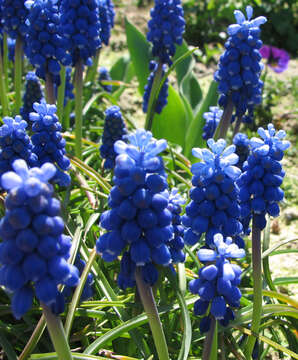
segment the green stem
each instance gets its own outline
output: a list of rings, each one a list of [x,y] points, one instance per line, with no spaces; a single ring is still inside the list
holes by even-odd
[[[18,358],[18,360],[26,360],[31,354],[35,348],[41,337],[46,327],[46,324],[45,317],[42,315],[35,329],[25,347],[22,352]]]
[[[72,105],[70,100],[69,100],[65,108],[64,109],[63,121],[65,125],[63,126],[65,126],[65,130],[69,130],[70,128],[70,116],[72,108]]]
[[[72,325],[73,324],[75,311],[78,305],[89,273],[96,256],[96,249],[93,249],[91,253],[88,261],[84,269],[80,280],[80,284],[77,286],[72,299],[71,303],[69,307],[65,324],[65,333],[67,338],[69,338]]]
[[[228,128],[231,123],[231,120],[233,112],[234,107],[233,103],[231,99],[228,99],[228,102],[226,107],[224,111],[221,119],[219,124],[216,129],[215,136],[214,134],[214,139],[217,140],[220,138],[225,139],[227,134]]]
[[[250,359],[255,344],[256,338],[254,335],[259,335],[259,328],[261,320],[262,308],[262,264],[261,255],[262,257],[261,248],[261,230],[256,226],[255,217],[253,218],[252,233],[252,253],[253,275],[253,305],[252,322],[251,329],[252,335],[248,337],[245,348],[245,353],[246,359]]]
[[[0,52],[0,96],[2,107],[2,114],[3,116],[7,116],[8,114],[8,102],[6,88],[5,83],[3,77],[3,69],[2,56]]]
[[[93,62],[92,66],[88,68],[85,78],[84,82],[94,81],[96,76],[99,62],[100,53],[100,49],[99,48],[96,52],[96,54],[93,60]]]
[[[152,292],[152,288],[149,285],[145,284],[142,278],[140,269],[137,266],[135,277],[136,275],[136,281],[140,297],[146,313],[148,318],[148,320],[152,333],[156,349],[158,354],[159,360],[169,360],[169,355],[165,337],[160,319],[154,297]]]
[[[202,357],[202,360],[213,360],[217,359],[217,322],[214,317],[212,317],[209,331],[208,332],[205,339]]]
[[[158,66],[154,77],[152,86],[148,103],[147,115],[146,116],[145,129],[150,131],[152,127],[156,104],[158,97],[158,91],[160,83],[162,79],[162,68],[163,64],[158,62]]]
[[[65,93],[66,73],[66,68],[63,66],[61,66],[60,75],[60,84],[58,88],[57,101],[57,115],[59,120],[62,125],[64,131],[69,129],[65,127],[65,119],[63,119],[64,101]]]
[[[73,358],[71,354],[69,345],[66,338],[60,317],[55,316],[51,311],[49,307],[44,304],[41,304],[43,309],[43,313],[46,320],[48,330],[54,347],[58,357],[58,359],[68,360],[72,360]]]
[[[21,94],[22,74],[22,58],[23,52],[22,41],[20,36],[18,36],[16,40],[15,49],[15,57],[14,72],[15,92],[15,113],[18,115],[21,107]]]
[[[6,88],[7,90],[9,86],[8,77],[8,65],[9,67],[8,58],[8,46],[7,39],[7,35],[4,31],[3,36],[3,70],[5,81]]]
[[[52,76],[48,73],[46,73],[45,89],[46,95],[46,99],[48,104],[55,104],[55,96],[54,87],[52,79]]]
[[[75,152],[76,156],[80,159],[82,158],[82,120],[83,98],[82,100],[83,94],[83,62],[81,58],[77,63],[75,67],[75,79],[74,83],[75,89]]]

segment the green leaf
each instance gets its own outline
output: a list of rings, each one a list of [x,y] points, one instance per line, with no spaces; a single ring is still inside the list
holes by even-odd
[[[277,299],[290,305],[298,309],[298,302],[290,297],[286,295],[279,293],[275,291],[262,290],[263,296],[266,296]],[[253,289],[242,289],[242,292],[248,294],[253,294]]]
[[[184,148],[185,134],[186,130],[187,114],[183,103],[180,97],[173,87],[169,86],[168,104],[166,105],[161,114],[155,114],[153,124],[152,131],[153,135],[157,138],[163,138],[167,140],[180,145]]]
[[[265,279],[271,291],[276,291],[276,288],[272,280],[269,264],[269,257],[266,257],[262,259],[263,265],[263,271]],[[270,219],[268,216],[267,223],[264,233],[263,240],[263,253],[267,250],[268,250],[270,242]]]
[[[216,105],[218,96],[217,89],[217,83],[213,80],[210,85],[206,96],[201,103],[196,116],[194,118],[188,128],[186,135],[184,153],[188,157],[190,157],[192,148],[195,147],[203,147],[205,142],[202,137],[203,129],[205,122],[203,118],[204,112],[208,111],[210,106]]]
[[[18,359],[16,354],[12,346],[7,339],[3,331],[0,331],[0,343],[3,350],[8,359],[9,360],[16,360]]]
[[[268,256],[272,253],[278,248],[282,246],[291,242],[294,242],[298,240],[298,238],[294,238],[292,239],[288,239],[281,241],[277,243],[271,248],[265,251],[262,255],[262,259],[263,259],[267,256]]]
[[[74,360],[107,360],[107,357],[105,357],[90,355],[85,354],[75,353],[72,352],[72,356]],[[56,353],[47,353],[45,354],[35,354],[31,355],[30,359],[33,360],[54,360],[58,359],[58,357]],[[138,360],[138,359],[130,357],[119,355],[115,355],[113,352],[114,359],[129,360]]]
[[[130,54],[131,61],[132,61],[139,84],[139,89],[142,95],[144,92],[144,88],[146,84],[149,73],[149,63],[152,58],[150,52],[150,46],[144,35],[133,25],[125,18],[125,25],[128,49]]]
[[[116,62],[112,67],[110,71],[111,78],[114,80],[119,80],[125,83],[129,83],[132,79],[135,74],[133,65],[129,56],[128,55],[124,55],[116,61]],[[113,97],[118,100],[125,89],[125,85],[124,87],[123,85],[119,87],[113,86]]]
[[[279,285],[294,284],[298,284],[298,277],[281,277],[277,278],[273,281],[274,285]]]

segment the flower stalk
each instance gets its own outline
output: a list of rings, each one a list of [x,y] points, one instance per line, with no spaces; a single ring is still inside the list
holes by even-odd
[[[7,39],[7,35],[4,31],[3,36],[3,71],[5,82],[6,89],[8,89],[9,84],[8,79],[8,60],[8,46]]]
[[[46,95],[47,103],[50,104],[55,104],[55,96],[54,87],[51,75],[50,73],[46,73],[46,78],[45,85]]]
[[[213,316],[212,318],[210,328],[205,339],[202,357],[202,360],[216,360],[217,358],[217,322]]]
[[[7,94],[6,89],[5,82],[3,76],[4,73],[3,68],[3,63],[2,56],[0,53],[0,96],[2,107],[2,114],[3,116],[7,116],[8,114],[8,102],[6,94]]]
[[[66,70],[65,66],[61,66],[60,75],[60,80],[61,82],[58,88],[57,101],[57,115],[59,119],[60,123],[62,123],[63,131],[68,130],[68,128],[66,126],[65,118],[63,118],[64,102],[65,93],[66,77]]]
[[[167,344],[166,345],[166,340],[160,319],[157,308],[155,300],[152,292],[152,288],[143,281],[140,269],[137,267],[135,275],[136,279],[137,286],[141,300],[148,318],[149,323],[152,333],[156,349],[158,354],[159,360],[170,360],[169,356]]]
[[[75,79],[74,83],[75,91],[75,153],[78,158],[81,159],[82,155],[82,119],[83,101],[82,96],[83,98],[83,61],[81,58],[77,63],[75,67]]]
[[[218,140],[220,138],[225,139],[227,134],[228,129],[230,125],[234,107],[233,103],[231,99],[230,100],[229,98],[228,103],[224,111],[221,119],[218,126],[217,125],[216,131],[214,137],[215,140]]]
[[[14,73],[15,93],[15,113],[18,114],[20,110],[21,106],[21,94],[22,74],[22,61],[23,49],[22,40],[20,36],[18,36],[16,40],[15,47],[15,56]]]

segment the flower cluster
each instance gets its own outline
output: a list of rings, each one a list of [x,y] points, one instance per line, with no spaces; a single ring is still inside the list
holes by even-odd
[[[234,13],[237,23],[229,26],[228,31],[229,37],[225,45],[226,50],[220,57],[219,67],[214,76],[215,80],[219,83],[218,90],[220,92],[219,105],[225,108],[231,101],[236,110],[233,118],[237,117],[245,122],[251,122],[253,117],[253,112],[254,106],[260,103],[262,99],[261,95],[262,91],[263,83],[260,79],[260,74],[263,67],[261,60],[262,57],[259,51],[263,42],[259,39],[260,33],[260,26],[266,22],[266,18],[262,16],[252,20],[253,10],[251,6],[246,6],[247,20],[242,12],[237,9]]]
[[[159,65],[155,61],[151,61],[149,65],[149,69],[151,72],[147,80],[147,84],[145,88],[143,99],[143,112],[146,113],[148,109],[148,105],[151,93],[153,82]],[[160,114],[162,110],[166,105],[168,101],[167,99],[168,95],[168,84],[169,82],[167,77],[161,89],[160,90],[157,101],[156,100],[155,111],[156,113]],[[162,65],[161,79],[164,75],[166,70],[166,65]]]
[[[126,133],[126,127],[124,122],[122,116],[119,106],[110,106],[105,112],[105,118],[104,129],[102,139],[102,144],[100,150],[101,157],[105,159],[104,165],[105,169],[114,169],[115,163],[116,153],[114,149],[114,144],[117,140],[121,140]]]
[[[115,15],[114,6],[111,0],[96,0],[98,1],[99,13],[99,17],[101,25],[100,36],[102,43],[108,46],[111,33],[111,29],[113,28],[114,24],[114,19]]]
[[[173,263],[177,263],[184,262],[186,257],[184,251],[183,252],[184,246],[184,233],[185,229],[182,223],[180,215],[182,211],[181,205],[185,204],[185,201],[178,192],[179,189],[173,188],[169,195],[169,203],[167,208],[172,214],[173,238],[168,241],[167,244],[171,253]]]
[[[62,0],[60,8],[61,16],[61,34],[67,40],[68,48],[72,58],[72,65],[75,65],[81,58],[84,63],[89,65],[91,61],[91,57],[95,55],[97,49],[101,47],[100,33],[101,29],[97,0],[90,0],[86,1],[80,0]]]
[[[89,273],[86,280],[80,299],[80,301],[85,301],[89,299],[93,296],[93,285],[94,279],[92,273]],[[85,267],[86,263],[83,259],[81,259],[80,255],[77,255],[74,265],[76,266],[79,272],[79,276],[81,276]],[[63,290],[63,294],[65,298],[70,297],[73,293],[73,287],[69,286],[65,286]]]
[[[284,152],[291,144],[287,141],[283,140],[287,134],[282,130],[276,132],[273,124],[269,124],[267,130],[263,129],[262,127],[258,129],[258,133],[262,139],[256,138],[250,139],[250,146],[251,152],[243,166],[243,173],[238,180],[238,184],[240,188],[241,212],[241,217],[245,219],[252,214],[254,214],[255,223],[258,228],[262,230],[266,225],[266,214],[274,217],[279,215],[279,207],[278,203],[283,199],[284,194],[280,187],[282,183],[285,173],[280,162],[283,158]]]
[[[200,296],[200,299],[195,302],[194,307],[194,314],[200,316],[206,315],[202,319],[200,325],[200,331],[205,332],[209,331],[211,316],[220,321],[221,325],[227,326],[230,320],[234,320],[234,312],[232,308],[236,308],[240,306],[241,291],[237,287],[240,283],[241,268],[234,263],[230,263],[229,259],[243,258],[246,252],[242,249],[239,249],[237,245],[232,243],[232,239],[228,237],[225,240],[220,233],[214,235],[214,241],[215,249],[201,248],[197,254],[200,261],[205,264],[199,271],[199,278],[191,281],[188,286],[191,292]]]
[[[28,123],[29,119],[29,115],[33,110],[34,112],[33,105],[36,102],[41,102],[44,96],[41,87],[41,85],[38,78],[34,72],[30,71],[31,72],[28,72],[26,76],[26,80],[25,91],[23,97],[23,106],[20,110],[20,113],[24,120],[25,119]]]
[[[112,80],[110,75],[108,69],[104,67],[100,67],[99,70],[99,75],[98,79],[100,84],[105,91],[109,93],[113,92],[112,91],[112,85],[107,85],[100,83],[105,80],[108,81]]]
[[[231,145],[226,148],[226,141],[220,138],[216,143],[212,138],[206,142],[211,150],[195,148],[193,150],[193,155],[203,161],[193,164],[191,170],[194,175],[192,179],[193,188],[190,191],[191,202],[186,207],[186,215],[183,216],[183,222],[185,226],[190,228],[186,232],[184,238],[186,244],[192,245],[199,241],[202,234],[206,232],[206,243],[210,246],[213,242],[213,235],[217,233],[233,237],[242,233],[242,226],[239,220],[240,214],[240,208],[238,201],[239,188],[236,184],[236,180],[242,171],[234,165],[238,162],[238,157],[235,153],[235,145]]]
[[[35,167],[29,170],[25,161],[20,159],[13,163],[13,171],[4,173],[1,179],[2,185],[8,192],[5,202],[6,213],[0,222],[0,236],[3,241],[0,245],[0,284],[13,293],[12,302],[12,310],[15,317],[19,319],[29,310],[32,304],[35,289],[35,294],[39,301],[49,306],[53,305],[59,297],[58,284],[63,284],[74,287],[79,282],[78,269],[66,262],[70,255],[71,241],[69,236],[63,235],[64,223],[60,215],[60,202],[53,197],[53,188],[48,182],[54,175],[56,171],[54,164],[46,163],[39,168]]]
[[[212,138],[219,123],[223,113],[223,110],[215,106],[213,106],[209,108],[209,112],[204,112],[203,117],[205,120],[205,124],[203,128],[203,133],[202,135],[203,139],[207,140],[210,138]]]
[[[60,62],[64,65],[70,64],[71,59],[69,54],[66,51],[66,45],[67,43],[61,35],[60,24],[60,14],[57,6],[53,0],[37,0],[32,3],[28,17],[28,33],[26,39],[26,54],[32,65],[36,67],[36,74],[41,78],[45,79],[46,74],[50,74],[53,81],[59,84],[60,80],[59,74],[60,70]]]
[[[158,154],[166,149],[167,145],[165,140],[154,140],[150,132],[140,129],[127,137],[128,143],[117,141],[114,146],[117,154],[114,176],[114,185],[110,193],[108,203],[111,209],[103,213],[101,217],[101,227],[109,231],[99,237],[97,244],[97,250],[105,261],[113,261],[128,247],[121,258],[121,269],[118,280],[118,285],[123,289],[135,285],[134,273],[136,266],[140,267],[141,273],[144,281],[152,286],[157,281],[158,273],[155,265],[169,266],[173,260],[170,249],[167,243],[173,238],[172,213],[168,208],[169,202],[166,177],[162,158]]]
[[[28,16],[29,11],[25,5],[26,0],[2,0],[0,5],[1,5],[1,17],[3,29],[11,38],[16,39],[19,37],[24,41],[27,31],[27,27],[26,20]]]
[[[280,73],[284,71],[288,68],[288,64],[290,59],[289,55],[285,50],[274,47],[275,46],[264,45],[260,50],[261,56],[262,54],[263,59],[267,59],[267,64],[271,69],[277,73]]]
[[[184,12],[180,0],[155,0],[155,6],[151,10],[151,20],[149,20],[148,25],[149,31],[147,35],[147,40],[153,43],[152,53],[154,57],[158,57],[160,63],[171,65],[172,63],[171,57],[175,56],[176,48],[176,44],[181,45],[183,40],[182,36],[185,28]]]
[[[249,140],[246,134],[241,133],[237,133],[234,137],[233,139],[233,143],[236,147],[235,153],[238,155],[239,159],[237,166],[241,169],[242,169],[243,163],[246,161],[249,154]]]
[[[37,157],[33,151],[33,146],[29,137],[26,132],[27,122],[20,117],[22,116],[16,116],[15,119],[8,117],[4,117],[3,120],[4,124],[0,128],[0,176],[4,173],[12,169],[12,163],[17,159],[22,159],[26,160],[29,166],[33,166],[37,165]]]
[[[65,154],[66,154],[65,146],[66,142],[61,133],[62,127],[55,113],[57,109],[55,105],[50,105],[43,101],[40,103],[34,103],[33,107],[35,112],[30,113],[29,118],[33,122],[32,131],[35,133],[32,135],[33,151],[37,156],[39,165],[49,162],[55,164],[57,171],[53,181],[57,182],[60,186],[68,186],[70,183],[70,176],[62,171],[61,170],[67,171],[70,167],[70,161]]]

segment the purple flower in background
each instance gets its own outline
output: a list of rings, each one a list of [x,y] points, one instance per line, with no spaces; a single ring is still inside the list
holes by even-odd
[[[288,68],[288,64],[290,59],[289,55],[285,50],[277,48],[273,46],[268,45],[264,45],[260,50],[260,52],[263,58],[267,60],[267,64],[271,69],[277,73],[280,73],[284,71]]]

